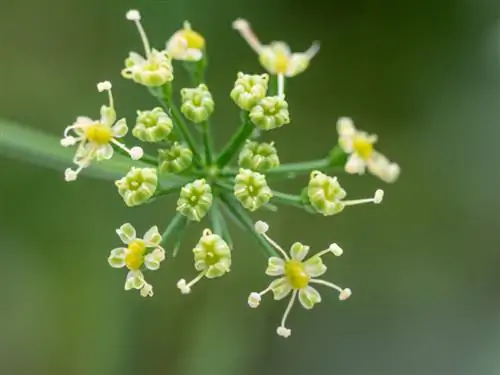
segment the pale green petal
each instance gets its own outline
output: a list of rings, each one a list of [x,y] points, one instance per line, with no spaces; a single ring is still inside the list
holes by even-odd
[[[129,223],[124,223],[120,228],[116,230],[116,232],[120,238],[125,244],[129,244],[132,241],[136,239],[136,232],[134,227]]]
[[[299,300],[303,307],[307,309],[312,309],[316,303],[322,302],[321,301],[321,297],[318,291],[314,288],[310,286],[306,286],[306,287],[299,290]]]
[[[128,130],[127,123],[126,125],[126,120],[123,118],[116,122],[116,124],[112,127],[113,135],[115,138],[119,138],[123,137],[127,134]]]
[[[114,108],[104,105],[103,105],[100,110],[101,118],[100,122],[103,124],[111,127],[116,120],[116,113],[114,109]]]
[[[309,250],[309,246],[306,246],[299,242],[295,242],[290,248],[290,252],[292,259],[299,261],[301,261],[306,257]]]
[[[96,156],[97,160],[108,160],[112,158],[114,151],[111,145],[110,144],[107,144],[99,146],[96,152]]]
[[[287,279],[283,277],[275,280],[271,283],[269,287],[270,287],[273,293],[275,301],[276,300],[280,300],[284,298],[291,292],[292,288]]]
[[[160,261],[152,252],[144,257],[144,264],[148,269],[153,271],[159,269],[160,265]]]
[[[284,266],[285,268],[285,263],[281,258],[275,257],[270,257],[268,260],[268,266],[265,272],[268,276],[279,276],[283,275],[285,271]]]
[[[150,247],[158,246],[160,243],[162,239],[161,235],[159,233],[158,228],[157,226],[152,226],[145,234],[144,236],[144,240],[147,246]]]
[[[126,248],[116,248],[112,250],[111,251],[110,255],[108,258],[108,262],[112,268],[121,268],[125,266],[125,258]]]
[[[138,271],[129,271],[126,278],[125,286],[125,290],[136,289],[140,289],[144,286],[145,282],[142,272],[137,270]]]
[[[318,277],[322,275],[326,272],[327,268],[323,263],[322,259],[317,256],[313,256],[304,262],[304,268],[307,274],[311,277]]]

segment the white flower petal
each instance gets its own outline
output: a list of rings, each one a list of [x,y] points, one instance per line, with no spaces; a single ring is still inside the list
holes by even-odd
[[[270,257],[268,260],[268,266],[265,272],[268,276],[280,276],[284,274],[285,270],[285,263],[282,258],[274,257]]]
[[[364,174],[365,170],[365,161],[356,154],[354,153],[349,156],[345,166],[345,171],[350,174]]]
[[[323,263],[321,257],[317,256],[313,256],[303,263],[305,272],[311,277],[318,277],[322,275],[326,272],[327,268]]]
[[[309,250],[309,246],[306,246],[299,242],[295,242],[290,248],[290,252],[292,259],[299,261],[301,261],[306,257]]]
[[[114,109],[114,108],[104,105],[102,105],[100,111],[101,117],[100,121],[103,125],[112,126],[115,121],[116,121],[116,113]]]
[[[116,248],[112,250],[111,249],[110,255],[108,258],[108,262],[112,268],[121,268],[125,266],[125,262],[126,248]]]
[[[125,244],[129,244],[132,241],[136,239],[136,232],[134,227],[129,223],[124,223],[120,228],[116,230],[116,232],[120,238]]]
[[[276,300],[280,300],[284,298],[291,292],[292,288],[287,279],[283,277],[282,277],[271,282],[269,286],[270,287],[272,292],[273,292],[274,298]]]
[[[125,118],[123,118],[119,120],[112,126],[113,137],[115,138],[119,138],[123,137],[127,134],[128,130],[128,129]]]
[[[126,278],[125,286],[125,290],[136,289],[140,289],[144,286],[145,282],[144,277],[141,271],[137,270],[132,270],[134,271],[129,271]]]
[[[111,145],[110,144],[106,144],[98,147],[96,153],[96,159],[99,160],[108,160],[112,158],[114,151]]]
[[[314,288],[310,286],[306,286],[306,287],[299,290],[299,300],[303,307],[307,309],[312,309],[316,303],[322,302],[321,301],[321,297],[318,291]]]
[[[337,124],[337,131],[340,137],[345,137],[350,138],[354,137],[356,133],[356,129],[353,122],[351,118],[346,117],[342,117],[338,119]]]
[[[153,226],[145,233],[144,238],[144,240],[146,244],[146,246],[151,247],[158,246],[160,243],[162,239],[161,235],[159,233],[158,228],[157,226]]]

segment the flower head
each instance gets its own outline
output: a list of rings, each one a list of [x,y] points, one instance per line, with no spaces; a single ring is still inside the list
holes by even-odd
[[[72,181],[76,179],[81,170],[89,166],[93,160],[99,161],[110,159],[114,153],[112,145],[120,148],[128,153],[132,159],[137,160],[143,156],[143,150],[139,147],[128,148],[122,143],[116,140],[125,136],[128,130],[125,118],[116,121],[116,115],[110,81],[97,83],[98,92],[106,91],[108,95],[109,104],[101,106],[100,115],[100,119],[96,120],[82,116],[78,117],[75,123],[65,128],[64,132],[64,136],[61,140],[61,146],[68,147],[78,144],[78,146],[73,161],[78,167],[76,170],[66,169],[65,174],[66,181]]]
[[[264,173],[280,165],[278,154],[274,142],[268,143],[263,142],[261,143],[247,140],[239,155],[239,160],[238,160],[240,167],[245,168]]]
[[[144,203],[152,197],[156,190],[158,181],[156,168],[140,168],[132,167],[125,177],[115,182],[119,193],[122,197],[126,205],[130,207]]]
[[[125,61],[125,67],[122,71],[123,78],[131,79],[135,82],[147,86],[154,87],[162,85],[173,80],[173,69],[170,57],[166,51],[160,51],[151,48],[147,36],[143,27],[142,28],[140,13],[136,10],[131,10],[127,12],[126,18],[136,24],[139,33],[145,50],[145,58],[136,52],[130,52],[128,57]]]
[[[197,61],[202,59],[205,47],[205,41],[202,35],[192,29],[189,21],[184,21],[183,28],[175,32],[167,42],[166,46],[166,50],[171,58],[178,60]]]
[[[369,134],[365,132],[357,130],[350,118],[343,117],[338,120],[337,125],[337,130],[339,134],[339,144],[343,151],[350,155],[345,166],[346,172],[353,174],[364,174],[366,168],[371,173],[386,182],[391,183],[396,181],[400,173],[400,167],[395,163],[390,162],[386,157],[375,150],[374,145],[377,141],[377,136]]]
[[[268,88],[269,74],[253,75],[245,74],[239,71],[234,87],[231,92],[230,95],[234,102],[243,110],[249,111],[261,101],[266,95]]]
[[[159,168],[160,172],[167,173],[180,173],[188,169],[192,164],[193,154],[190,148],[178,142],[175,142],[167,149],[158,150],[159,156]]]
[[[254,211],[266,204],[272,198],[273,194],[267,183],[265,176],[263,174],[246,169],[241,168],[238,174],[235,178],[234,190],[234,194],[244,207],[251,211]]]
[[[177,202],[177,211],[181,213],[190,220],[199,221],[208,213],[213,201],[213,196],[211,186],[207,183],[205,179],[199,179],[186,185],[181,189],[180,196]]]
[[[137,111],[137,115],[136,124],[131,133],[137,138],[144,142],[159,142],[166,139],[172,131],[173,127],[172,121],[162,108],[157,107],[149,111]]]
[[[337,256],[342,255],[343,251],[337,244],[333,243],[326,249],[306,259],[310,247],[304,245],[300,242],[296,242],[291,246],[289,255],[275,242],[266,234],[269,227],[266,223],[258,222],[255,225],[256,232],[264,237],[279,253],[280,257],[273,256],[268,259],[268,266],[265,272],[270,276],[279,277],[272,281],[267,288],[260,292],[254,292],[249,295],[248,302],[250,307],[255,308],[259,306],[262,296],[271,291],[275,300],[280,300],[292,294],[282,318],[280,326],[277,329],[277,334],[283,337],[289,337],[291,333],[290,329],[286,327],[286,321],[293,305],[298,297],[300,304],[306,309],[312,309],[316,303],[321,302],[321,295],[311,284],[321,285],[329,287],[338,291],[340,300],[346,300],[351,294],[351,290],[347,288],[342,288],[335,284],[318,278],[326,272],[327,268],[324,264],[321,257],[326,254],[331,253]]]
[[[266,97],[251,109],[249,116],[253,124],[261,130],[270,130],[281,127],[286,124],[290,123],[290,115],[288,109],[288,104],[283,97],[277,96]]]
[[[379,189],[375,193],[373,198],[353,200],[344,200],[347,194],[338,181],[337,177],[331,177],[319,171],[312,171],[307,191],[309,202],[316,211],[326,216],[337,214],[341,212],[347,206],[368,203],[380,204],[383,198],[383,191]]]
[[[182,102],[181,109],[182,113],[190,120],[195,123],[200,123],[207,120],[214,110],[215,103],[210,92],[205,84],[201,84],[195,88],[183,88],[181,91]]]
[[[261,64],[270,74],[277,75],[283,75],[287,77],[292,77],[305,71],[313,57],[319,52],[319,42],[314,42],[304,53],[292,53],[288,45],[283,42],[275,41],[267,45],[262,45],[252,29],[248,21],[243,19],[237,19],[233,24],[233,28],[237,30],[250,46],[259,56],[259,60]]]
[[[142,271],[147,269],[153,271],[159,269],[161,263],[165,258],[165,251],[160,245],[162,238],[156,226],[151,227],[145,234],[143,238],[137,238],[135,229],[131,224],[127,223],[121,226],[116,232],[122,241],[128,247],[120,247],[112,250],[108,259],[108,263],[115,268],[121,268],[126,267],[129,271],[126,277],[125,286],[125,290],[136,289],[140,290],[141,295],[145,297],[153,295],[153,290],[151,285],[146,282]]]
[[[183,294],[187,294],[191,292],[191,287],[204,277],[211,279],[220,277],[229,272],[231,264],[231,252],[227,243],[219,236],[212,233],[209,229],[205,229],[201,238],[193,250],[194,255],[195,269],[200,272],[193,280],[188,283],[183,279],[178,281],[177,286]]]

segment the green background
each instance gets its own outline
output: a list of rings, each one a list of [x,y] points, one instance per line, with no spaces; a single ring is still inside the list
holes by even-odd
[[[58,135],[79,115],[96,116],[105,97],[94,89],[97,81],[112,80],[119,114],[132,119],[136,109],[149,109],[155,102],[140,87],[119,77],[128,50],[142,50],[136,30],[123,14],[130,8],[140,8],[151,43],[160,48],[186,18],[206,37],[210,56],[208,83],[217,100],[214,127],[221,146],[238,124],[238,113],[228,96],[237,71],[261,72],[256,56],[231,27],[231,21],[240,16],[249,19],[263,42],[286,40],[296,52],[305,50],[313,40],[321,40],[323,47],[308,71],[288,82],[287,91],[293,123],[264,137],[277,143],[282,163],[318,158],[336,143],[335,119],[351,115],[360,128],[379,135],[379,149],[403,167],[399,182],[389,186],[371,177],[339,176],[350,197],[370,196],[378,186],[387,191],[383,205],[355,207],[327,219],[291,209],[253,215],[272,222],[272,236],[286,247],[297,239],[319,250],[336,241],[346,250],[340,259],[327,259],[328,279],[353,289],[353,297],[342,304],[329,289],[323,291],[323,302],[310,312],[295,306],[288,322],[294,334],[286,341],[274,334],[286,303],[266,298],[258,310],[250,309],[245,301],[249,292],[259,290],[270,281],[263,273],[267,262],[251,238],[233,226],[235,243],[232,272],[224,278],[198,284],[191,295],[181,296],[175,286],[177,279],[194,275],[191,249],[204,227],[192,227],[178,258],[166,260],[159,272],[147,275],[157,294],[151,299],[143,299],[136,293],[123,291],[125,272],[111,269],[106,261],[109,250],[120,244],[113,230],[128,220],[141,232],[154,224],[164,227],[173,215],[173,200],[159,200],[157,204],[127,210],[112,183],[83,178],[72,184],[65,183],[61,172],[32,166],[16,160],[0,159],[0,282],[0,375],[42,374],[108,375],[149,374],[212,375],[276,374],[409,375],[474,374],[495,375],[500,372],[499,221],[498,141],[500,134],[500,9],[496,1],[377,1],[193,0],[135,1],[73,0],[3,0],[0,4],[0,116]],[[278,186],[293,193],[306,183],[305,179]]]

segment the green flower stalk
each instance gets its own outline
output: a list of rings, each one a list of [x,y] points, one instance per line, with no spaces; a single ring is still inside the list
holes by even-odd
[[[169,116],[164,111],[161,107],[157,107],[150,111],[137,111],[137,115],[136,124],[132,131],[132,133],[135,137],[144,142],[151,142],[153,143],[165,140],[171,134],[173,127],[173,123]]]
[[[260,143],[248,140],[247,141],[240,153],[238,161],[240,167],[263,173],[279,166],[280,163],[276,147],[274,146],[274,142],[268,143]]]
[[[273,194],[267,183],[265,176],[263,174],[246,169],[240,169],[238,175],[235,177],[234,194],[244,207],[250,211],[254,211],[266,204],[272,198]]]
[[[195,88],[185,88],[181,90],[182,103],[181,110],[185,117],[195,123],[200,123],[206,121],[213,112],[215,104],[213,99],[206,85],[202,84]]]
[[[159,171],[162,173],[180,173],[190,168],[192,164],[193,158],[193,154],[190,148],[178,142],[174,142],[168,149],[162,149],[158,150],[159,158]]]
[[[122,197],[126,205],[130,207],[139,205],[146,202],[152,197],[156,190],[158,182],[157,173],[155,168],[138,168],[132,167],[125,177],[115,182],[119,193]]]
[[[199,221],[208,213],[213,201],[213,196],[211,186],[207,183],[205,179],[199,179],[186,185],[181,189],[180,196],[177,202],[177,211],[184,215],[190,220],[195,221]]]
[[[281,127],[286,124],[290,123],[290,117],[288,109],[288,105],[284,98],[277,96],[272,97],[266,97],[260,101],[257,105],[252,108],[250,112],[250,118],[252,122],[257,128],[267,131]]]
[[[230,94],[230,96],[239,108],[240,107],[242,110],[249,111],[259,103],[266,95],[268,88],[269,74],[255,75],[250,75],[239,72],[233,89]]]

